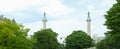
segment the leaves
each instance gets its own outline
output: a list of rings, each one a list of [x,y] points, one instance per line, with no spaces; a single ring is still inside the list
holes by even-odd
[[[120,39],[119,41],[120,37],[120,0],[117,0],[117,3],[113,5],[113,8],[112,6],[108,12],[107,10],[107,14],[105,16],[106,20],[105,24],[109,30],[110,31],[106,31],[108,32],[104,34],[106,34],[106,38],[102,40],[96,44],[97,49],[119,49],[120,47],[120,41],[119,43]]]
[[[115,4],[114,4],[112,8],[111,7],[109,11],[107,11],[107,14],[105,16],[106,20],[105,24],[109,30],[110,29],[112,31],[118,31],[116,32],[120,31],[120,23],[119,25],[120,21],[120,1],[118,0],[116,1],[119,1]]]
[[[42,29],[42,30],[35,32],[36,33],[32,36],[36,39],[36,42],[33,47],[35,49],[57,49],[58,47],[57,34],[58,33],[54,32],[50,29]]]
[[[20,25],[16,23],[13,23],[10,19],[4,18],[4,20],[0,22],[0,49],[32,49],[31,45],[32,46],[31,44],[33,43],[29,41],[32,39],[27,39],[27,34],[29,30],[30,29],[23,29],[23,26]]]
[[[73,31],[73,33],[71,35],[67,36],[66,41],[66,48],[69,49],[80,49],[92,47],[94,45],[93,41],[94,40],[89,37],[91,36],[89,36],[84,32],[80,30],[78,31]]]

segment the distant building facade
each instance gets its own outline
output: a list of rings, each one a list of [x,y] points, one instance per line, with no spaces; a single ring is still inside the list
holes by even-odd
[[[3,21],[4,18],[3,15],[0,15],[0,21]]]

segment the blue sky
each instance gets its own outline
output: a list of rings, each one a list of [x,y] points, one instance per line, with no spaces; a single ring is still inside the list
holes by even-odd
[[[53,28],[51,29],[59,34],[58,38],[59,37],[65,37],[70,34],[73,32],[71,31],[78,30],[82,30],[86,32],[87,29],[86,28],[87,25],[86,24],[87,13],[89,10],[92,21],[92,35],[94,35],[98,34],[98,36],[104,36],[104,34],[107,30],[105,26],[103,24],[105,23],[105,19],[104,16],[109,9],[115,2],[116,4],[116,1],[114,0],[0,0],[0,14],[6,16],[4,17],[11,18],[9,19],[15,18],[15,19],[18,23],[22,23],[25,27],[25,28],[29,28],[32,30],[27,34],[31,35],[35,34],[32,32],[36,32],[38,30],[42,29],[42,25],[43,13],[46,12],[48,21],[47,24],[47,28]]]

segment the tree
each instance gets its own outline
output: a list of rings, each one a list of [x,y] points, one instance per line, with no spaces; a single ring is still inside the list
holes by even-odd
[[[52,31],[51,29],[42,29],[42,30],[35,32],[36,33],[32,36],[36,39],[36,42],[33,47],[33,49],[57,49],[59,44],[57,40],[57,33]]]
[[[96,48],[99,49],[119,49],[120,47],[120,41],[119,43],[120,39],[119,41],[120,36],[119,33],[118,35],[108,36],[107,37],[96,44]]]
[[[106,32],[108,33],[104,33],[106,34],[106,38],[103,40],[99,42],[98,42],[96,47],[98,48],[96,49],[101,49],[102,46],[104,49],[119,49],[120,47],[120,41],[119,43],[120,39],[119,41],[120,37],[120,0],[115,0],[118,2],[112,6],[108,12],[107,10],[107,14],[105,16],[106,20],[105,25],[108,27],[106,28],[110,30]]]
[[[106,20],[105,24],[110,31],[107,33],[114,34],[120,33],[120,0],[116,0],[117,2],[118,3],[114,4],[112,8],[111,7],[109,11],[107,11],[107,14],[105,16]]]
[[[108,46],[106,46],[106,39],[104,39],[100,41],[96,44],[96,49],[108,49]]]
[[[31,44],[33,43],[29,41],[32,41],[29,39],[27,39],[27,34],[29,30],[30,29],[23,29],[23,26],[19,24],[11,22],[13,21],[11,20],[6,18],[2,18],[4,19],[0,21],[0,49],[32,49],[31,45],[32,46]]]
[[[65,49],[65,48],[64,44],[60,43],[59,44],[57,49]]]
[[[66,49],[78,49],[89,48],[93,46],[94,46],[93,39],[92,40],[90,36],[89,36],[84,32],[80,30],[78,31],[73,31],[73,33],[71,35],[67,36],[66,41]]]

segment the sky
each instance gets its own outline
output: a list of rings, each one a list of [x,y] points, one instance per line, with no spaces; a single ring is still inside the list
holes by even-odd
[[[13,18],[15,19],[17,23],[23,24],[26,27],[24,28],[29,28],[31,29],[29,33],[27,34],[29,35],[33,35],[34,33],[35,32],[42,29],[43,25],[42,26],[43,13],[46,12],[46,16],[48,21],[47,22],[47,28],[50,28],[55,32],[59,34],[58,37],[61,38],[61,37],[64,38],[72,33],[73,31],[82,30],[86,32],[87,32],[87,22],[86,22],[88,10],[90,12],[90,16],[92,20],[91,23],[91,28],[92,26],[91,30],[92,36],[97,35],[100,37],[104,37],[105,35],[103,34],[107,31],[106,26],[102,25],[105,23],[105,19],[104,16],[106,13],[106,11],[108,11],[116,1],[114,0],[0,0],[0,15],[5,15],[3,16],[11,19]]]

